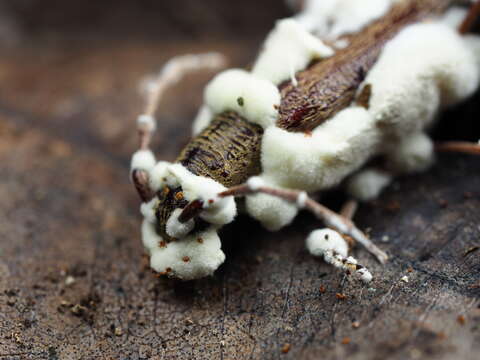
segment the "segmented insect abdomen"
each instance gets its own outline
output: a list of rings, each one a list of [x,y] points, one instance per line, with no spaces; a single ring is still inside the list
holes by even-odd
[[[248,178],[261,172],[260,157],[260,149],[263,130],[260,126],[252,123],[232,112],[226,112],[215,117],[213,121],[183,149],[177,160],[193,174],[214,179],[226,187],[237,185],[245,182]]]

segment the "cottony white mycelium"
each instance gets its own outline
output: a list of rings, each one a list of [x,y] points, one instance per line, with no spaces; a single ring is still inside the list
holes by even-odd
[[[340,233],[348,235],[365,246],[383,263],[387,258],[347,217],[335,213],[309,198],[306,192],[317,192],[336,186],[346,179],[346,189],[355,198],[366,201],[375,198],[390,182],[394,175],[422,171],[434,161],[434,147],[425,130],[434,120],[440,110],[464,100],[475,91],[479,83],[480,39],[472,35],[461,35],[457,30],[467,11],[455,6],[441,17],[425,22],[407,26],[385,45],[380,56],[359,87],[359,94],[368,87],[371,92],[367,108],[353,103],[316,128],[306,137],[304,133],[290,132],[277,126],[278,110],[281,100],[278,85],[289,79],[296,86],[295,74],[309,65],[312,60],[335,56],[336,50],[348,46],[347,35],[359,31],[388,12],[399,0],[306,0],[303,12],[292,18],[279,20],[267,38],[262,50],[251,71],[236,69],[224,71],[215,77],[205,89],[205,102],[193,124],[193,135],[197,135],[208,126],[215,115],[227,111],[234,111],[250,122],[260,125],[264,130],[261,147],[261,174],[251,179],[245,184],[228,189],[213,179],[193,174],[179,163],[157,162],[149,147],[150,139],[155,127],[154,112],[164,90],[188,71],[203,68],[215,68],[224,64],[220,54],[188,55],[172,59],[163,69],[157,80],[149,86],[149,98],[146,111],[138,119],[141,147],[133,156],[131,166],[133,180],[144,202],[140,208],[143,215],[142,238],[153,269],[162,274],[185,280],[200,278],[212,274],[225,260],[218,234],[220,228],[234,219],[238,212],[234,196],[246,195],[246,212],[270,230],[278,230],[290,223],[301,209],[309,209],[330,228],[313,231],[307,238],[306,245],[310,253],[366,282],[372,281],[372,274],[348,254],[348,244]],[[190,205],[205,225],[195,232],[193,218],[184,218],[183,209],[174,209],[166,223],[166,234],[176,241],[167,241],[158,234],[156,210],[160,206],[158,193],[166,189],[182,188],[181,199]],[[388,159],[389,170],[362,168],[369,158],[381,155]]]

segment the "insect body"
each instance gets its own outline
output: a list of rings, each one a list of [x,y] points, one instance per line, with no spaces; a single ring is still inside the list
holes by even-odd
[[[480,48],[478,38],[460,36],[444,15],[452,2],[448,0],[401,1],[379,0],[385,9],[386,14],[368,13],[355,24],[361,31],[353,35],[348,26],[342,31],[342,19],[337,19],[331,30],[306,20],[317,0],[310,0],[303,14],[294,19],[281,20],[266,40],[264,47],[251,72],[235,69],[220,73],[205,89],[205,102],[194,124],[194,137],[184,149],[174,164],[156,161],[148,146],[151,133],[154,127],[153,110],[166,83],[176,81],[181,70],[218,64],[218,56],[189,57],[168,64],[151,98],[146,113],[139,118],[141,149],[132,158],[132,177],[143,201],[142,212],[145,217],[142,227],[143,242],[150,256],[153,270],[182,279],[193,279],[211,274],[225,260],[217,231],[236,217],[237,210],[233,195],[246,195],[246,211],[270,230],[277,230],[291,222],[301,208],[306,208],[312,211],[330,227],[350,236],[363,244],[383,262],[387,256],[372,244],[354,225],[345,214],[339,215],[308,198],[305,191],[320,191],[336,186],[349,177],[347,188],[355,197],[365,200],[375,197],[395,174],[423,170],[433,161],[433,144],[423,130],[431,124],[440,109],[458,102],[472,94],[478,85],[480,53],[471,50]],[[363,281],[371,280],[369,272],[346,255],[344,238],[317,232],[308,238],[307,247],[314,254],[323,255],[326,261],[347,271],[357,272]],[[361,169],[373,156],[382,156],[387,160],[385,169]],[[328,0],[341,6],[358,7],[361,1]],[[430,23],[418,23],[433,18]],[[320,19],[320,23],[328,23],[327,19]]]

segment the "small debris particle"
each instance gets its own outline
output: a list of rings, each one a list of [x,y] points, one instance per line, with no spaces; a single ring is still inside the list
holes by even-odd
[[[341,293],[336,293],[336,298],[339,300],[346,300],[347,298],[347,296]]]
[[[195,323],[190,319],[186,319],[185,322],[186,325],[192,325]]]
[[[163,189],[163,192],[165,196],[169,194],[170,190],[171,189],[167,186],[166,185]]]
[[[464,252],[464,257],[465,257],[474,252],[475,252],[480,249],[480,247],[478,246],[475,246],[471,247]]]
[[[65,278],[65,285],[68,286],[69,286],[74,284],[76,280],[73,276],[70,275]]]
[[[437,337],[442,340],[446,339],[447,338],[447,334],[446,336],[445,332],[444,332],[440,331],[442,332],[437,333]]]
[[[372,292],[376,292],[376,288],[371,287],[367,289],[369,290],[367,291]]]
[[[87,308],[79,304],[76,304],[72,306],[70,310],[72,313],[73,314],[77,316],[81,316],[86,313],[87,309]]]
[[[408,267],[407,270],[407,272],[411,273],[415,270],[411,267]]]
[[[443,209],[448,207],[448,202],[444,199],[439,199],[438,202],[439,207]]]
[[[480,281],[477,282],[472,284],[467,288],[471,289],[475,289],[480,288]]]
[[[356,244],[356,240],[354,240],[351,236],[342,234],[342,236],[347,243],[350,248],[353,248]]]
[[[400,203],[398,201],[392,200],[394,201],[391,201],[386,205],[386,209],[391,212],[394,212],[399,210],[400,208]]]
[[[175,199],[178,201],[185,199],[184,198],[183,192],[180,191],[175,194]]]
[[[226,341],[222,340],[220,342],[221,347],[225,347],[225,342]]]
[[[185,255],[182,259],[182,261],[187,262],[189,262],[190,261],[190,257],[186,256]]]
[[[11,297],[12,298],[8,298],[7,301],[7,305],[12,306],[14,306],[16,302],[16,299]]]
[[[473,197],[473,193],[468,191],[465,191],[463,195],[465,199],[471,199]]]
[[[390,239],[388,235],[384,235],[382,238],[382,242],[389,242],[390,240]]]
[[[326,287],[322,285],[319,287],[320,294],[321,293],[325,293],[326,291]]]
[[[159,247],[163,248],[167,246],[166,242],[163,240],[162,239],[159,243]]]
[[[18,293],[18,289],[8,289],[4,291],[5,295],[12,297],[17,295]]]
[[[281,352],[285,354],[289,352],[291,348],[291,344],[287,343],[283,345],[281,349]]]
[[[22,341],[19,333],[15,332],[12,332],[11,337],[17,344],[22,344]]]
[[[201,244],[203,244],[204,241],[203,238],[199,237],[198,239],[197,237],[197,242]]]
[[[366,109],[369,109],[370,103],[369,105],[372,92],[372,88],[371,84],[366,84],[361,91],[356,100],[357,105],[358,105]]]
[[[355,321],[352,323],[352,327],[356,329],[360,327],[360,323],[359,321]]]
[[[244,98],[242,97],[238,97],[237,100],[238,105],[241,107],[245,106],[244,105]]]
[[[408,283],[409,281],[409,280],[408,276],[404,276],[399,280],[405,283]]]
[[[352,340],[348,337],[346,337],[342,339],[342,344],[345,345],[349,344],[351,341]]]
[[[464,315],[459,315],[457,318],[457,322],[461,325],[463,325],[461,326],[465,325],[466,321],[466,319]]]
[[[168,273],[172,271],[173,270],[169,267],[168,267],[164,270]]]
[[[117,328],[116,326],[114,332],[115,336],[121,336],[123,335],[123,331],[121,327],[118,326]]]
[[[292,332],[295,330],[293,328],[289,326],[285,326],[285,328],[283,328],[287,331]]]

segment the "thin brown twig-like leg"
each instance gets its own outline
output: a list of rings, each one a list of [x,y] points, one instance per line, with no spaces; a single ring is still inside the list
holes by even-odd
[[[459,34],[466,34],[469,32],[480,15],[480,1],[476,1],[471,7],[467,14],[467,15],[461,24],[458,29]]]
[[[347,219],[352,220],[358,208],[358,203],[356,200],[350,199],[344,204],[339,214]]]
[[[219,194],[220,197],[233,196],[243,196],[258,193],[262,193],[278,197],[293,203],[299,203],[299,197],[304,197],[302,202],[305,208],[309,210],[328,226],[346,235],[350,236],[363,246],[378,259],[379,262],[384,263],[388,260],[387,254],[377,247],[371,240],[367,238],[365,234],[356,227],[352,221],[339,214],[336,213],[319,203],[309,197],[305,197],[305,193],[300,191],[274,188],[263,186],[252,188],[245,184],[233,187]]]
[[[155,129],[153,118],[158,107],[160,101],[166,90],[180,81],[183,77],[192,72],[204,69],[214,69],[226,66],[226,58],[221,54],[212,52],[203,54],[192,54],[177,56],[171,59],[165,64],[157,77],[148,87],[148,94],[144,112],[139,118],[138,124],[138,128],[140,139],[140,149],[148,149],[151,139],[152,134]]]
[[[457,152],[476,155],[480,155],[480,143],[467,142],[459,141],[448,141],[446,142],[439,142],[435,144],[435,150],[443,152]]]

